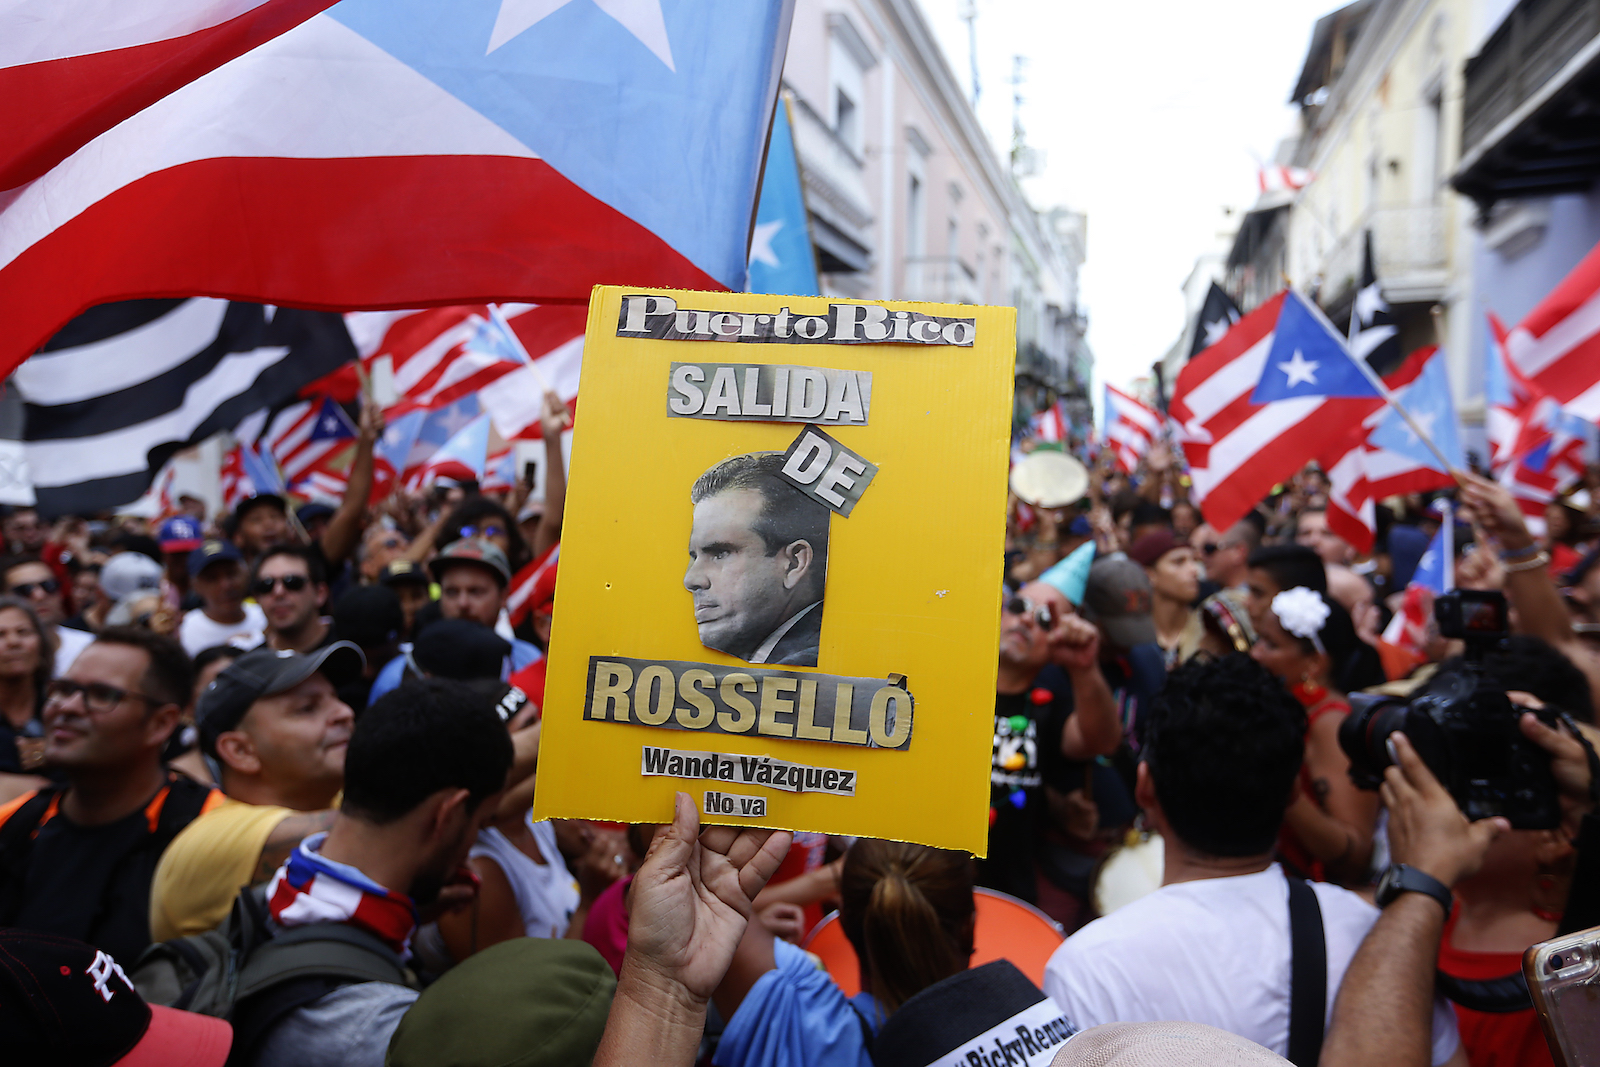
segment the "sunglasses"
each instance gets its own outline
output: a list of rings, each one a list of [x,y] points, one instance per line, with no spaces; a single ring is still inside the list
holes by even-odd
[[[1026,615],[1031,616],[1037,625],[1044,630],[1050,630],[1053,625],[1053,612],[1048,605],[1036,604],[1027,598],[1019,596],[1013,596],[1004,602],[1003,609],[1009,614],[1022,616]]]
[[[496,523],[487,523],[480,526],[468,524],[460,527],[458,531],[460,537],[464,539],[476,537],[489,539],[506,535],[506,529],[503,525]]]
[[[108,712],[130,696],[145,700],[151,703],[162,703],[154,697],[103,683],[82,684],[66,679],[54,679],[45,688],[46,703],[59,706],[81,693],[86,708],[90,713],[101,714]]]
[[[55,594],[61,589],[60,583],[56,579],[50,578],[37,582],[21,583],[11,587],[10,592],[25,599],[32,598],[36,590],[48,595]]]
[[[251,594],[257,597],[272,594],[280,582],[285,592],[298,592],[304,590],[310,583],[308,577],[300,575],[289,575],[280,577],[259,577],[251,585]]]

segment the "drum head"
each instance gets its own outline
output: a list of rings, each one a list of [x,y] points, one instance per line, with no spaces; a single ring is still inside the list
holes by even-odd
[[[1040,450],[1031,453],[1016,463],[1010,474],[1010,487],[1018,498],[1031,505],[1049,508],[1063,507],[1082,499],[1089,490],[1089,475],[1083,464],[1071,456],[1055,450]]]
[[[1038,986],[1043,987],[1045,966],[1050,956],[1064,939],[1060,926],[1036,908],[1011,896],[984,888],[976,888],[974,892],[976,911],[974,935],[975,950],[970,962],[973,968],[1000,958],[1008,960]],[[808,934],[802,945],[805,950],[817,956],[836,983],[848,997],[860,992],[860,964],[835,912],[828,916]]]

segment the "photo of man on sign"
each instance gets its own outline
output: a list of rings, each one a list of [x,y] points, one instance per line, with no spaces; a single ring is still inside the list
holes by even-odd
[[[822,621],[830,518],[829,509],[806,496],[780,475],[784,460],[782,452],[758,452],[726,458],[700,475],[690,491],[693,515],[689,549],[690,564],[682,580],[692,599],[701,644],[755,664],[817,666]]]

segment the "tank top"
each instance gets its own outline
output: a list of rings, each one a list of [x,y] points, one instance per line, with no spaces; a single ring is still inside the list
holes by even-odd
[[[549,820],[535,822],[530,819],[526,822],[546,863],[538,864],[495,827],[481,830],[469,856],[490,858],[499,866],[510,884],[528,937],[563,938],[581,899],[577,882],[567,867],[557,847],[554,829]]]

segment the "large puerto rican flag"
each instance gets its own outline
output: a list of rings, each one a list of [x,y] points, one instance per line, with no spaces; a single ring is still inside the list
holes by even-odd
[[[1208,524],[1225,530],[1241,519],[1278,484],[1339,441],[1382,404],[1364,384],[1343,343],[1299,295],[1285,291],[1239,320],[1221,339],[1189,361],[1180,372],[1169,411],[1190,469],[1195,497]]]
[[[776,93],[794,0],[346,0],[184,86],[93,139],[41,177],[0,197],[0,320],[8,324],[0,371],[7,372],[72,316],[95,303],[131,297],[204,294],[331,310],[508,301],[585,303],[596,282],[741,290],[762,150]]]
[[[0,147],[0,190],[10,189],[37,178],[93,138],[190,81],[283,32],[332,4],[333,0],[11,0],[0,8],[0,128],[6,131]]]

